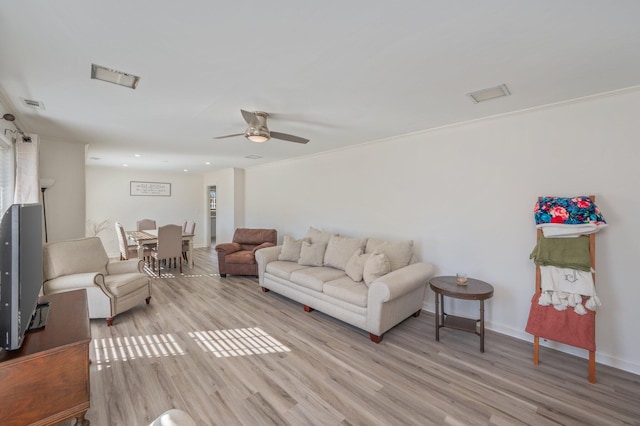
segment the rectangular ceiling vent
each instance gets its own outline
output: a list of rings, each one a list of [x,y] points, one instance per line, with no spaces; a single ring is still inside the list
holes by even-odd
[[[477,103],[493,99],[510,95],[510,92],[505,84],[503,84],[498,86],[480,90],[475,92],[469,93],[467,94],[471,99],[474,103]]]
[[[140,77],[120,71],[105,67],[94,64],[91,65],[91,78],[119,85],[133,89],[137,87]]]
[[[23,104],[24,105],[30,108],[39,109],[44,110],[45,108],[43,102],[24,98],[20,98]]]

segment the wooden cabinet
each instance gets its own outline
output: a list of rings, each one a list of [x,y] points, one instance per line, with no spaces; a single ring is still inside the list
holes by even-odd
[[[4,426],[15,425],[53,425],[66,420],[75,418],[78,425],[90,425],[84,417],[90,405],[89,364],[89,345],[91,340],[87,301],[85,289],[41,297],[41,301],[50,301],[50,308],[47,323],[44,329],[27,334],[21,348],[15,351],[0,351],[0,424]]]

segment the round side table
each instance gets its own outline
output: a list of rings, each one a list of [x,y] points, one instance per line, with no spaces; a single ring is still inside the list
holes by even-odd
[[[492,297],[495,290],[492,285],[480,280],[469,278],[465,285],[458,284],[455,276],[442,276],[433,278],[429,282],[430,288],[435,292],[435,307],[436,311],[435,316],[436,341],[439,341],[439,332],[440,328],[445,327],[474,333],[480,336],[480,351],[484,353],[484,338],[485,334],[484,319],[484,301]],[[459,299],[480,301],[480,319],[472,319],[446,314],[444,311],[444,296]],[[477,329],[478,322],[480,326],[478,333]]]

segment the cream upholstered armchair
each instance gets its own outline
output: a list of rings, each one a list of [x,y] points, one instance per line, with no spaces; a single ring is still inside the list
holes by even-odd
[[[112,325],[115,316],[139,304],[144,300],[148,304],[151,298],[150,279],[142,270],[143,261],[138,259],[121,261],[110,260],[99,237],[90,237],[74,240],[51,242],[43,245],[43,293],[46,295],[84,288],[87,292],[88,305],[90,318],[106,318],[108,326]]]

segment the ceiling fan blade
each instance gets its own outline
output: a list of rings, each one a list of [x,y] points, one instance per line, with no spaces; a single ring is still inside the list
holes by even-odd
[[[283,133],[272,131],[271,130],[270,134],[272,138],[288,141],[298,143],[305,144],[309,142],[309,140],[298,136]]]
[[[241,133],[226,135],[212,138],[215,139],[221,139],[233,137],[240,136],[244,136],[244,132],[242,133]]]
[[[256,113],[251,112],[241,109],[241,112],[244,119],[249,125],[253,125],[257,122],[257,118],[255,114]]]

